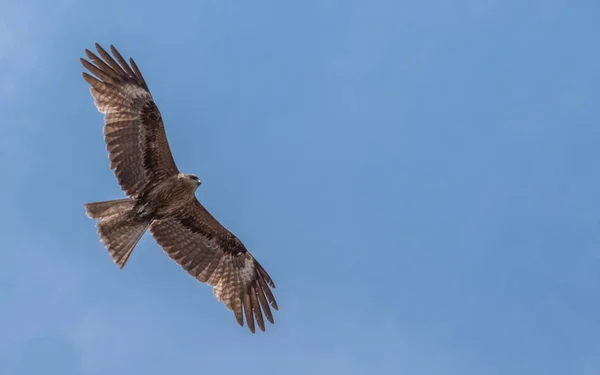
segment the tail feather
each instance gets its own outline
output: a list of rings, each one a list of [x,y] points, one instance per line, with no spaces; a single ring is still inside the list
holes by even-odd
[[[117,214],[125,212],[130,211],[135,207],[136,201],[135,199],[127,198],[122,199],[112,200],[102,202],[98,202],[90,203],[85,204],[86,212],[87,216],[93,219],[105,219]]]
[[[100,220],[97,226],[99,236],[115,263],[122,269],[125,265],[135,247],[143,235],[150,225],[150,221],[139,217],[134,210],[135,206],[135,200],[131,199],[124,199],[111,201],[90,203],[85,205],[89,217]]]

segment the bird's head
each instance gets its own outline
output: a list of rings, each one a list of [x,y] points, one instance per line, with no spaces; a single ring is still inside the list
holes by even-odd
[[[196,187],[199,187],[201,185],[201,181],[198,176],[197,176],[193,174],[188,174],[185,176],[196,184]]]

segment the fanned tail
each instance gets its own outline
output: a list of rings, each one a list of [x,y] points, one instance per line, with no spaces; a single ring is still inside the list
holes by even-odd
[[[98,235],[110,254],[114,262],[122,269],[125,265],[135,247],[151,223],[151,219],[141,218],[135,213],[136,199],[127,198],[123,199],[101,202],[97,202],[85,204],[86,212],[89,217],[100,221],[97,225],[98,231]]]

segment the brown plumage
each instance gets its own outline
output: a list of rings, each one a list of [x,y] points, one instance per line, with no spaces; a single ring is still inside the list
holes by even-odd
[[[96,77],[84,72],[83,77],[89,84],[96,108],[105,115],[104,135],[111,166],[122,189],[129,198],[85,204],[88,217],[98,220],[98,233],[116,264],[123,268],[139,240],[148,228],[157,242],[168,256],[199,281],[212,286],[217,299],[225,304],[234,314],[238,323],[243,326],[245,320],[250,330],[255,333],[255,321],[261,330],[265,331],[264,318],[274,324],[271,308],[277,310],[278,306],[270,288],[276,288],[271,278],[238,238],[218,222],[195,197],[195,191],[202,182],[194,175],[180,173],[171,154],[161,114],[140,71],[132,58],[129,65],[112,44],[110,48],[114,58],[100,46],[95,44],[100,57],[86,49],[86,54],[91,61],[80,59],[81,63]]]

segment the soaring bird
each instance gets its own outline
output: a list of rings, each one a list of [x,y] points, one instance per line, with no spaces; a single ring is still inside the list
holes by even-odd
[[[95,44],[99,56],[85,48],[85,52],[90,61],[80,58],[82,64],[93,76],[83,71],[83,78],[89,84],[95,106],[104,116],[104,137],[109,156],[110,166],[127,198],[84,204],[88,218],[97,220],[98,235],[115,262],[122,270],[136,245],[147,229],[169,257],[200,282],[212,286],[215,297],[233,312],[239,325],[244,327],[244,316],[250,332],[255,333],[255,320],[261,331],[265,330],[264,317],[274,324],[271,308],[279,310],[271,289],[276,287],[269,275],[238,238],[215,219],[197,199],[195,193],[202,181],[195,175],[182,173],[178,170],[171,153],[160,111],[155,103],[143,76],[132,58],[127,62],[113,45],[109,46],[113,57],[98,44]]]

